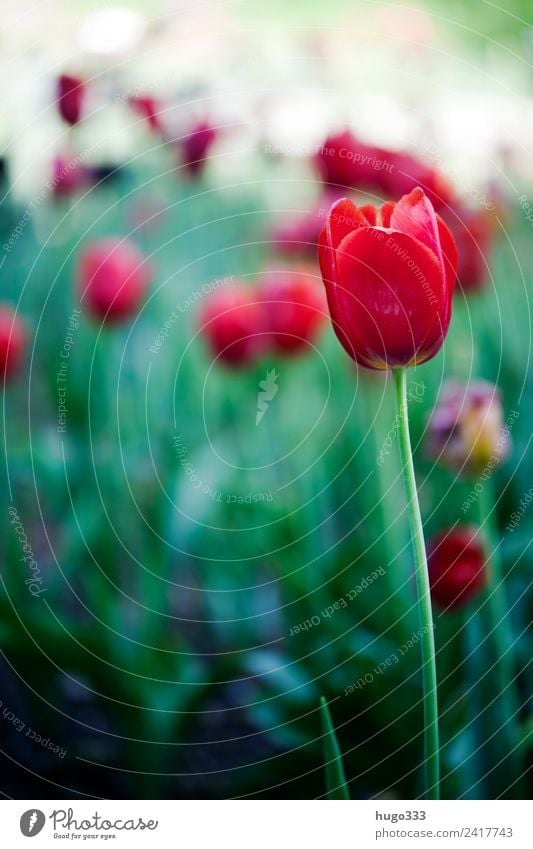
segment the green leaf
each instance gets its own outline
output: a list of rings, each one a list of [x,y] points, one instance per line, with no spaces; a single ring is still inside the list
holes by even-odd
[[[349,800],[350,798],[348,787],[345,776],[341,752],[336,735],[328,705],[326,699],[322,696],[320,700],[322,728],[323,732],[327,795],[330,800],[336,799]]]

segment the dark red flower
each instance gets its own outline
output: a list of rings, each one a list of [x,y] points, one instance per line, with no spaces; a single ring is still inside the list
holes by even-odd
[[[218,137],[218,130],[206,121],[201,121],[194,126],[190,132],[181,142],[181,156],[182,164],[191,175],[198,176],[204,168],[211,148]]]
[[[23,358],[26,347],[27,336],[25,328],[21,321],[9,306],[5,305],[0,305],[0,375],[3,381],[9,381],[15,376],[19,369]]]
[[[435,213],[431,203],[418,187],[396,203],[387,202],[380,209],[370,205],[359,207],[347,200],[338,201],[331,209],[319,239],[319,258],[334,330],[347,352],[361,365],[375,369],[384,369],[419,364],[432,358],[441,348],[449,326],[457,263],[455,243],[447,227]]]
[[[455,202],[455,193],[452,186],[437,168],[428,165],[413,155],[406,153],[390,151],[385,155],[391,167],[383,172],[383,178],[382,183],[385,194],[393,200],[411,192],[415,187],[421,187],[435,209],[439,212]]]
[[[260,288],[260,296],[265,309],[265,321],[270,343],[279,353],[286,354],[299,353],[314,341],[326,318],[327,306],[324,296],[323,289],[312,270],[295,268],[289,271],[270,271]]]
[[[58,77],[57,88],[57,104],[60,115],[68,124],[73,125],[79,122],[82,114],[83,103],[85,92],[85,83],[80,78],[65,74]]]
[[[485,551],[475,528],[463,526],[441,532],[432,538],[428,544],[428,567],[432,599],[439,607],[453,609],[462,607],[486,587]]]
[[[142,117],[146,119],[151,130],[155,132],[162,132],[162,127],[159,116],[160,110],[159,102],[156,98],[149,96],[133,96],[129,98],[129,102],[134,110]]]
[[[354,188],[373,187],[384,189],[384,175],[391,165],[388,152],[378,147],[365,144],[357,139],[350,130],[345,130],[327,137],[315,155],[314,160],[317,169],[324,183],[345,188]]]
[[[233,367],[246,366],[255,360],[265,349],[266,339],[263,307],[256,294],[243,284],[231,284],[228,288],[215,290],[208,297],[200,312],[199,321],[199,328],[210,349],[212,356]]]
[[[151,270],[144,256],[134,244],[129,241],[117,237],[98,240],[86,246],[79,259],[78,280],[80,299],[89,313],[101,320],[110,321],[119,321],[136,312],[151,281]]]

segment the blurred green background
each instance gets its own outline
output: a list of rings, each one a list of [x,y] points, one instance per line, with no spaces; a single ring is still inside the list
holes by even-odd
[[[332,67],[337,25],[382,4],[334,1],[326,9],[312,3],[230,3],[236,32],[232,84],[216,65],[189,66],[181,81],[171,83],[177,120],[195,98],[229,125],[246,126],[243,137],[228,132],[198,182],[178,169],[173,148],[150,137],[137,118],[114,109],[113,95],[72,131],[55,123],[38,75],[79,60],[80,68],[126,89],[149,72],[151,57],[136,45],[122,71],[119,60],[81,59],[64,45],[55,63],[20,51],[16,61],[30,64],[22,87],[38,89],[42,111],[16,115],[6,141],[0,244],[4,244],[45,182],[53,151],[94,149],[94,163],[118,169],[110,179],[70,198],[47,195],[0,266],[2,299],[16,305],[32,332],[26,371],[3,395],[4,461],[0,601],[2,793],[17,798],[87,797],[136,798],[317,798],[325,793],[318,697],[327,696],[337,730],[353,798],[415,798],[421,791],[421,683],[417,648],[361,689],[346,695],[344,690],[399,650],[418,630],[404,499],[395,442],[382,467],[375,460],[394,423],[392,385],[384,376],[355,370],[327,326],[316,349],[296,359],[267,360],[238,373],[216,366],[197,332],[198,302],[186,307],[157,355],[149,350],[172,310],[212,280],[234,275],[252,284],[277,256],[270,229],[289,211],[302,210],[317,193],[316,177],[301,157],[269,158],[263,144],[284,126],[286,111],[261,112],[274,79],[268,59],[250,79],[237,68],[246,46],[262,43],[267,58],[274,46],[260,26],[265,17],[280,28],[281,70],[272,87],[290,103],[340,92],[337,119],[352,95],[360,97],[365,68],[346,76],[358,55],[347,56],[348,34],[339,47],[342,68]],[[423,400],[409,410],[426,535],[463,519],[459,508],[472,486],[435,467],[422,448],[425,425],[445,377],[489,379],[502,387],[505,413],[518,409],[511,458],[493,474],[496,529],[510,603],[521,727],[531,715],[531,513],[512,534],[504,528],[531,483],[530,271],[533,255],[531,228],[516,199],[530,189],[530,168],[522,137],[509,154],[514,122],[508,132],[480,147],[474,131],[463,165],[460,137],[443,141],[443,154],[485,186],[495,179],[506,199],[486,285],[478,295],[457,295],[451,331],[441,354],[409,377],[424,386]],[[445,798],[492,798],[527,794],[516,759],[501,738],[485,599],[466,612],[436,617]],[[517,78],[509,103],[528,101],[530,32],[531,7],[517,0],[502,11],[490,4],[426,3],[443,46],[456,99],[473,62],[472,87],[490,71],[496,93]],[[67,433],[58,433],[56,376],[76,297],[72,283],[81,244],[107,234],[129,235],[154,264],[154,282],[140,316],[124,325],[101,328],[82,314],[69,358]],[[417,97],[416,79],[403,117],[383,113],[379,132],[407,144],[434,115],[425,110],[433,83]],[[32,599],[21,579],[20,549],[6,510],[15,505],[45,579],[46,595]],[[279,372],[279,391],[259,427],[255,422],[259,382],[272,366]],[[299,65],[308,25],[328,39],[308,78]],[[377,43],[356,32],[378,67],[401,65],[386,36]],[[19,732],[10,713],[66,750],[61,758]],[[180,9],[169,3],[123,3],[155,18],[159,9],[179,29]],[[332,616],[322,613],[378,570],[379,577]],[[195,472],[210,494],[195,489],[175,448],[178,437]],[[67,10],[75,18],[106,4],[75,2]],[[385,73],[372,94],[396,98],[388,92]],[[425,56],[403,72],[423,75]],[[316,121],[312,139],[327,131],[328,120]],[[314,617],[320,622],[292,635],[290,630]],[[155,50],[158,75],[169,55]],[[241,83],[251,96],[232,100]],[[404,132],[404,125],[416,112],[420,122]]]

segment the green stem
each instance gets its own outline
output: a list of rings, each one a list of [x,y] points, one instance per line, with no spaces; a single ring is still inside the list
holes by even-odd
[[[407,402],[407,373],[405,367],[393,370],[394,377],[399,426],[398,434],[405,489],[408,506],[409,521],[414,557],[419,616],[421,632],[421,642],[423,689],[425,765],[425,799],[438,799],[440,774],[439,763],[439,737],[437,687],[434,633],[429,580],[422,522],[417,492],[409,429]]]

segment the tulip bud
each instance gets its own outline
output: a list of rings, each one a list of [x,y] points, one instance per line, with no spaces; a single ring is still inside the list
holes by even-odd
[[[215,290],[209,296],[200,312],[199,329],[206,340],[213,357],[219,359],[225,364],[232,367],[240,367],[249,365],[264,351],[266,341],[263,306],[256,296],[243,284],[233,284],[231,288]]]
[[[218,137],[218,130],[206,121],[201,121],[195,125],[191,131],[181,142],[181,153],[182,163],[186,170],[193,176],[199,176],[205,167],[210,149]]]
[[[85,85],[84,81],[71,75],[64,74],[59,77],[57,84],[57,105],[60,115],[68,124],[73,125],[79,122],[81,117],[85,90]]]
[[[334,330],[348,354],[362,366],[378,369],[417,365],[430,359],[440,350],[448,330],[457,264],[457,253],[452,236],[421,189],[417,188],[394,204],[389,202],[378,208],[370,205],[358,207],[349,200],[341,200],[332,206],[319,239],[319,259]]]
[[[80,299],[89,313],[103,321],[121,321],[137,311],[151,280],[151,271],[143,255],[132,242],[118,238],[105,238],[89,244],[83,251],[80,257],[78,271],[78,284]]]
[[[458,527],[439,533],[428,542],[428,568],[432,599],[439,607],[452,610],[462,607],[486,587],[485,551],[474,527]]]
[[[260,296],[265,308],[265,321],[270,343],[281,354],[298,354],[307,346],[313,344],[316,337],[325,320],[327,308],[323,290],[313,273],[302,268],[289,271],[269,272],[267,278],[260,288]]]
[[[510,438],[508,429],[504,427],[501,394],[497,386],[485,381],[475,381],[465,386],[451,379],[444,385],[436,406],[429,420],[427,442],[428,454],[451,469],[471,474],[478,474],[491,465],[495,465],[506,458],[510,450]]]
[[[15,376],[19,369],[25,352],[27,336],[26,331],[22,322],[8,305],[0,305],[0,375],[3,381],[9,381]]]

